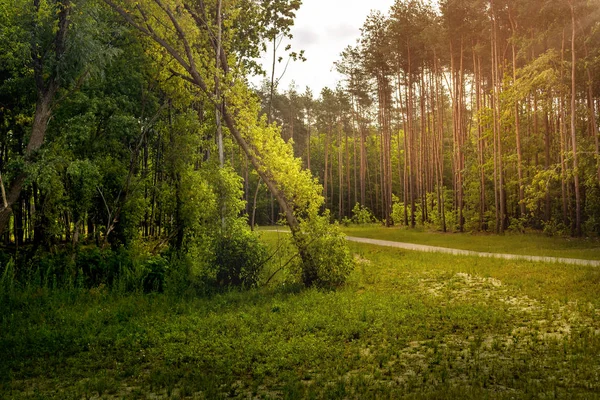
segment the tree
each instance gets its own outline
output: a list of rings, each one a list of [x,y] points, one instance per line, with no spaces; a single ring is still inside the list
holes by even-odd
[[[303,265],[303,281],[308,287],[319,283],[319,271],[318,260],[314,258],[315,249],[309,246],[310,241],[306,237],[311,222],[319,219],[317,214],[323,199],[318,193],[318,189],[309,173],[302,171],[299,160],[293,158],[292,149],[281,138],[276,128],[267,124],[267,120],[258,118],[259,105],[255,96],[249,91],[243,78],[243,68],[229,63],[235,52],[231,47],[231,42],[224,40],[221,50],[220,70],[214,69],[201,63],[206,47],[216,48],[216,43],[212,40],[211,27],[207,24],[205,3],[154,0],[128,5],[120,5],[110,0],[103,0],[144,36],[158,44],[179,66],[171,72],[201,90],[207,101],[217,103],[209,83],[215,75],[221,76],[223,98],[221,113],[229,132],[248,158],[277,201],[289,225]],[[223,26],[234,26],[234,19],[263,14],[259,12],[251,12],[243,16],[223,10],[232,21],[223,22]],[[351,265],[347,253],[342,251],[339,260],[340,265]],[[225,37],[233,34],[224,32]],[[278,14],[269,14],[272,18]]]
[[[87,76],[103,67],[115,53],[103,36],[112,34],[106,20],[95,18],[98,5],[94,2],[81,2],[76,0],[54,1],[35,0],[31,5],[28,1],[4,2],[0,4],[1,8],[7,12],[3,14],[6,38],[10,43],[9,48],[17,49],[18,54],[14,54],[15,58],[26,60],[29,70],[14,71],[18,74],[30,74],[35,86],[36,99],[29,139],[22,153],[23,160],[26,166],[32,162],[45,139],[48,123],[56,107],[70,93],[78,89]],[[3,197],[3,205],[0,211],[0,235],[6,231],[13,206],[20,196],[27,176],[26,168],[22,168],[10,180],[10,184]],[[76,8],[78,12],[72,12]]]

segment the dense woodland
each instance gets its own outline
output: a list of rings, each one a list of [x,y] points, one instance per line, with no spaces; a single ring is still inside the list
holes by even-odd
[[[275,60],[302,60],[302,51],[278,46],[290,33],[299,0],[264,1],[246,0],[224,1],[149,0],[140,2],[104,0],[0,0],[0,185],[1,189],[0,230],[6,260],[14,257],[69,280],[84,274],[92,284],[117,276],[121,258],[143,257],[152,272],[178,260],[188,271],[224,285],[254,284],[268,256],[249,227],[285,221],[290,227],[298,261],[298,279],[308,286],[341,283],[353,264],[341,234],[329,221],[356,222],[382,221],[385,225],[426,226],[445,231],[496,231],[538,229],[553,234],[587,235],[600,233],[600,148],[598,132],[600,101],[600,4],[595,0],[517,2],[470,0],[439,2],[397,1],[388,14],[373,13],[366,18],[359,42],[346,48],[335,66],[345,78],[334,90],[325,88],[317,98],[308,87],[302,94],[294,86],[282,93],[275,78]],[[248,78],[264,72],[256,61],[264,50],[273,55],[273,67],[261,88],[252,90]],[[93,259],[112,263],[112,270],[88,268]],[[63,257],[43,268],[38,265],[57,253]]]
[[[422,1],[397,1],[386,15],[374,11],[365,21],[359,42],[343,51],[335,67],[346,78],[334,89],[325,88],[317,97],[308,87],[304,92],[293,86],[277,95],[273,102],[285,140],[293,139],[294,150],[323,185],[328,205],[337,219],[351,218],[357,203],[372,210],[376,217],[387,225],[427,225],[443,231],[486,231],[502,233],[507,230],[542,229],[550,234],[597,234],[600,230],[600,150],[598,130],[600,107],[600,3],[596,1],[501,1],[461,0],[430,4]],[[265,109],[270,102],[268,81],[262,90]]]
[[[264,246],[249,229],[246,206],[249,185],[260,181],[267,186],[292,231],[297,279],[306,285],[333,286],[343,282],[352,265],[343,237],[329,221],[319,185],[293,156],[292,146],[281,139],[279,128],[260,115],[260,100],[247,83],[248,76],[263,72],[255,61],[272,38],[288,36],[299,1],[174,1],[48,0],[22,1],[2,0],[0,20],[0,169],[3,206],[0,210],[0,232],[5,248],[3,262],[15,256],[21,275],[37,273],[36,280],[81,281],[88,285],[110,284],[125,271],[134,271],[132,283],[148,278],[147,286],[162,286],[166,269],[180,269],[172,278],[185,285],[194,280],[225,286],[252,286],[258,282],[260,269],[270,260]]]

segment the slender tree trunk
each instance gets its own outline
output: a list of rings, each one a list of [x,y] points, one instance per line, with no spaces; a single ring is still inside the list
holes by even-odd
[[[561,92],[560,101],[560,151],[561,173],[561,190],[562,200],[563,222],[566,227],[568,224],[568,198],[567,194],[568,188],[566,164],[567,141],[566,136],[566,121],[565,100],[566,94]],[[565,32],[563,29],[561,52],[561,65],[564,63],[565,43]],[[561,66],[561,81],[564,79],[564,70]]]
[[[426,99],[425,94],[424,74],[421,74],[420,85],[420,131],[421,135],[420,140],[420,155],[419,159],[421,183],[420,189],[421,199],[421,223],[423,226],[428,219],[427,190],[427,170],[426,165],[427,143],[427,132],[425,102]]]
[[[220,91],[220,85],[219,74],[218,72],[214,74],[215,88],[215,97],[216,101],[215,110],[215,116],[219,162],[220,168],[224,168],[224,153],[223,136],[221,122],[221,113],[222,103]],[[216,48],[215,55],[215,61],[216,71],[221,71],[220,59],[222,40],[221,12],[222,0],[217,0],[216,20],[217,28]],[[226,226],[225,217],[226,212],[225,201],[221,201],[221,228],[225,229]]]
[[[257,200],[260,187],[261,183],[261,178],[259,177],[253,198],[252,208],[251,219],[251,225],[250,225],[252,232],[254,229],[257,204]]]
[[[481,59],[475,56],[475,49],[473,49],[474,69],[476,72],[475,80],[476,86],[476,97],[477,131],[477,144],[479,175],[480,180],[479,211],[479,230],[485,230],[485,208],[486,204],[485,187],[485,167],[483,129],[482,130],[481,117],[482,102],[481,95],[482,90],[481,87],[481,81],[482,77],[481,72]]]
[[[524,187],[522,165],[522,151],[521,144],[520,121],[520,111],[519,100],[515,99],[514,111],[516,144],[517,156],[518,188],[520,217],[524,217],[526,214],[526,210],[524,198]],[[517,81],[516,66],[516,46],[513,40],[512,45],[512,60],[513,84],[516,88]],[[510,21],[513,33],[513,38],[516,39],[516,23],[510,14]]]
[[[504,189],[502,159],[501,132],[499,124],[500,116],[499,94],[500,88],[500,76],[498,68],[499,60],[497,45],[497,17],[494,12],[492,19],[492,73],[493,95],[493,104],[494,116],[493,121],[494,143],[494,175],[496,219],[496,233],[504,233],[504,221],[505,217],[504,202]],[[494,11],[494,6],[492,2],[492,11]]]
[[[457,127],[458,149],[458,195],[459,225],[459,231],[464,232],[464,188],[463,179],[465,163],[464,152],[465,133],[463,117],[464,99],[464,68],[463,64],[464,56],[464,41],[461,36],[460,47],[460,61],[458,83],[458,99],[457,103],[458,107],[457,114]]]
[[[545,132],[544,135],[544,144],[545,154],[544,167],[546,171],[550,170],[551,158],[551,144],[550,140],[551,136],[551,129],[550,124],[549,117],[552,113],[552,94],[549,94],[549,98],[547,101],[550,108],[544,117]],[[548,187],[546,191],[545,197],[544,216],[544,221],[548,223],[551,219],[551,198],[550,187]]]
[[[587,86],[588,94],[587,92],[588,100],[589,123],[590,125],[589,134],[594,140],[595,150],[596,168],[596,172],[598,183],[600,185],[600,139],[598,133],[598,129],[596,117],[595,106],[594,108],[595,100],[593,94],[593,79],[591,73],[590,68],[586,63]],[[587,46],[584,41],[584,47],[586,59],[589,55]]]
[[[217,135],[217,141],[219,160],[219,164],[222,169],[224,166],[224,158],[223,137],[221,125],[221,104],[219,74],[215,72],[214,76],[215,84],[215,97],[217,100],[217,104],[215,107],[216,127]],[[216,50],[215,54],[216,66],[218,72],[221,68],[220,61],[222,28],[221,25],[221,6],[222,2],[221,0],[217,0],[216,21],[217,27]],[[272,101],[272,94],[273,88],[271,88],[271,103]]]
[[[362,206],[366,206],[366,182],[367,178],[366,174],[367,166],[366,141],[366,135],[367,133],[364,125],[362,121],[362,117],[359,116],[360,142],[360,202]]]
[[[337,136],[338,142],[338,183],[339,185],[338,190],[339,194],[338,203],[338,215],[340,222],[342,219],[344,214],[343,203],[344,195],[343,172],[343,160],[342,137],[342,129],[341,124],[338,120],[338,138]]]
[[[358,203],[358,181],[357,158],[357,143],[358,137],[357,133],[356,114],[354,108],[354,101],[352,101],[353,115],[352,113],[353,121],[352,127],[353,141],[353,167],[354,189],[354,200],[353,204]]]
[[[349,148],[348,133],[349,132],[345,131],[345,152],[346,182],[346,189],[347,199],[346,205],[347,209],[344,215],[349,215],[352,208],[351,199],[352,192],[351,189],[351,181],[350,168],[351,170],[350,157]]]
[[[311,155],[310,151],[311,145],[311,131],[310,112],[310,108],[307,108],[307,142],[306,146],[307,150],[307,168],[310,172],[311,170]]]
[[[442,228],[443,232],[447,232],[446,216],[445,211],[446,208],[445,203],[444,169],[444,138],[445,108],[444,99],[440,89],[441,85],[441,74],[439,70],[437,54],[434,53],[435,60],[436,90],[436,96],[438,107],[437,106],[439,116],[438,127],[438,139],[439,147],[436,151],[438,156],[439,161],[438,166],[440,198],[440,206],[442,222]]]
[[[325,206],[327,209],[329,203],[328,198],[329,195],[328,190],[328,180],[329,158],[328,154],[329,152],[329,139],[331,128],[329,124],[327,130],[325,134],[325,140],[324,159],[325,163],[324,176],[324,188]]]
[[[571,71],[571,134],[573,157],[573,168],[576,204],[576,213],[575,234],[580,237],[582,233],[581,222],[581,201],[579,175],[578,157],[578,153],[576,131],[576,50],[575,46],[576,34],[576,28],[573,2],[570,3],[572,28],[571,51],[571,58],[572,62]]]

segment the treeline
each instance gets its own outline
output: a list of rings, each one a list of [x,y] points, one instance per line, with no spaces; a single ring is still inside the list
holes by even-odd
[[[460,0],[430,4],[419,1],[397,1],[387,15],[374,12],[366,18],[358,44],[346,48],[335,67],[346,79],[334,90],[325,88],[316,100],[310,90],[300,93],[293,87],[275,97],[275,118],[283,127],[284,139],[293,139],[295,151],[323,185],[327,203],[339,220],[351,217],[356,202],[371,209],[384,224],[431,225],[441,230],[474,230],[502,232],[506,230],[543,229],[547,232],[578,235],[600,233],[600,151],[598,128],[600,105],[600,21],[598,0],[536,1]]]
[[[295,0],[277,2],[153,0],[139,2],[103,0],[0,0],[0,222],[0,271],[7,271],[11,264],[20,281],[88,285],[110,284],[124,276],[132,276],[136,286],[161,287],[168,275],[175,285],[253,286],[264,280],[261,271],[270,260],[264,246],[248,228],[249,211],[243,197],[248,198],[250,185],[259,181],[267,185],[292,231],[295,256],[288,275],[307,286],[334,286],[343,282],[353,265],[344,241],[328,223],[329,217],[320,215],[322,199],[318,186],[293,157],[291,146],[282,141],[277,127],[259,116],[260,99],[248,89],[247,76],[261,71],[254,61],[271,38],[288,34],[300,2]],[[317,231],[318,241],[306,238]],[[319,253],[328,248],[327,258]]]

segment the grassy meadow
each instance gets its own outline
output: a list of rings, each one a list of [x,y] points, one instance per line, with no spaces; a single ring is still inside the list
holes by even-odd
[[[537,232],[525,233],[508,233],[501,235],[482,233],[449,233],[397,227],[383,229],[380,224],[343,227],[342,229],[347,235],[352,236],[444,247],[484,252],[540,256],[575,258],[595,260],[600,260],[600,239],[596,237],[592,238],[579,238],[550,236]]]
[[[443,399],[600,398],[600,268],[420,253],[360,244],[349,244],[358,265],[346,286],[336,291],[307,290],[281,283],[282,272],[276,273],[270,285],[244,292],[229,292],[206,297],[175,297],[164,294],[120,294],[101,288],[64,292],[39,289],[4,297],[0,309],[0,398],[29,399],[134,398],[216,398],[413,399]],[[574,242],[573,248],[557,249],[550,255],[569,256],[581,250],[592,259],[597,250],[585,253],[587,242]],[[278,233],[263,231],[262,236],[274,249],[277,245]],[[373,228],[347,229],[348,234],[365,237]],[[387,240],[401,240],[402,231],[384,231]],[[521,241],[510,239],[498,248],[507,249]],[[271,267],[273,271],[288,257],[283,254]],[[445,247],[460,247],[450,240]],[[432,239],[428,244],[442,245]]]

